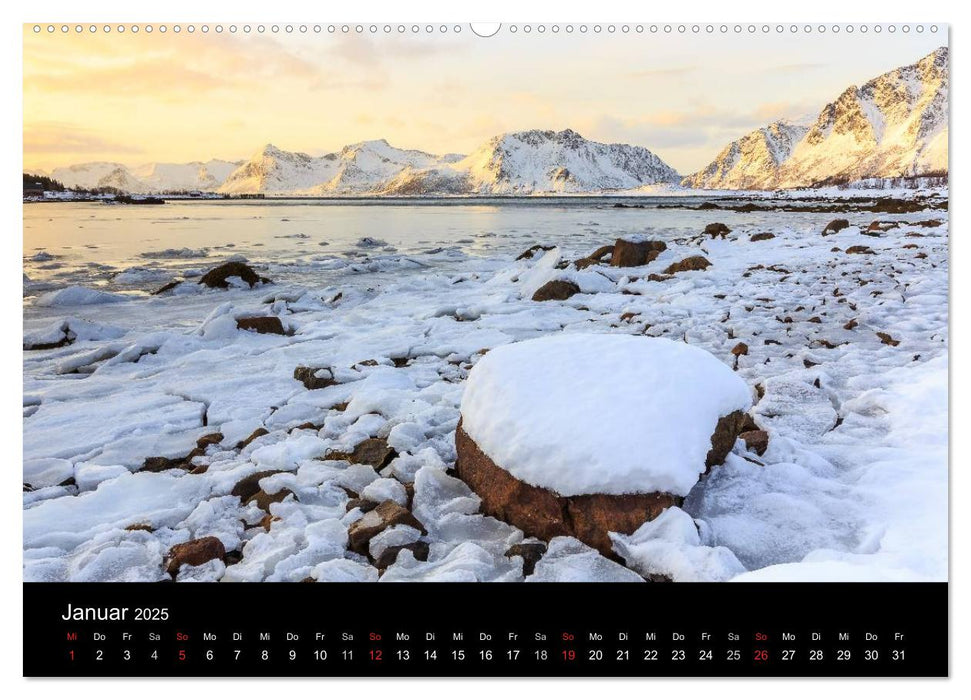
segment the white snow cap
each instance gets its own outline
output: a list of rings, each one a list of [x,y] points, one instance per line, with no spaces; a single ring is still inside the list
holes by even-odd
[[[705,350],[665,339],[611,334],[561,334],[497,347],[480,360],[469,374],[461,405],[463,428],[486,455],[521,481],[568,496],[597,493],[614,494],[665,492],[684,496],[704,472],[711,438],[719,418],[737,410],[748,410],[752,397],[746,384],[728,367]]]

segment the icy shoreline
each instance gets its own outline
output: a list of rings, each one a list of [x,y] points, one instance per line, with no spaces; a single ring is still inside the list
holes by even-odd
[[[25,580],[161,580],[167,553],[178,543],[214,535],[233,557],[181,568],[180,580],[378,580],[377,561],[387,548],[427,543],[427,562],[403,548],[379,580],[522,580],[524,559],[505,553],[524,539],[517,529],[478,513],[477,497],[449,473],[464,379],[484,351],[509,342],[556,333],[587,332],[642,334],[689,342],[732,364],[731,350],[740,340],[749,345],[737,373],[760,398],[753,415],[770,434],[769,450],[760,458],[738,444],[732,456],[689,493],[683,510],[701,523],[697,542],[670,528],[624,543],[632,561],[662,551],[684,579],[735,576],[732,567],[707,568],[699,548],[726,547],[747,571],[739,580],[946,579],[947,567],[947,212],[927,210],[897,215],[851,213],[851,225],[833,236],[820,236],[831,215],[822,213],[794,225],[780,212],[778,226],[737,225],[725,239],[681,237],[646,268],[558,269],[558,263],[591,252],[566,248],[519,262],[504,254],[475,257],[456,249],[408,255],[385,251],[332,265],[329,287],[295,283],[154,297],[73,293],[25,311],[25,339],[57,341],[64,322],[76,337],[68,345],[24,352],[24,369],[24,505]],[[576,543],[553,541],[529,580],[629,580],[636,573]],[[364,514],[351,498],[401,499],[401,492],[427,533],[396,524],[364,554],[348,548],[348,531]],[[365,439],[384,440],[396,456],[385,466],[324,459],[332,452],[350,453]],[[550,278],[571,279],[581,292],[562,302],[530,302],[531,291]],[[290,335],[264,335],[236,329],[236,317],[277,315]],[[146,458],[183,459],[205,436],[222,435],[184,468],[144,472]],[[279,502],[242,504],[233,491],[241,479],[266,470],[258,486]],[[680,259],[702,253],[712,267],[651,282],[646,278]],[[297,366],[330,368],[334,384],[310,391],[292,376]],[[863,231],[874,218],[903,223],[875,237]],[[264,271],[278,281],[290,268],[270,259]],[[260,427],[267,433],[237,448]],[[775,237],[752,242],[751,235],[768,232]],[[856,245],[873,253],[847,254]]]

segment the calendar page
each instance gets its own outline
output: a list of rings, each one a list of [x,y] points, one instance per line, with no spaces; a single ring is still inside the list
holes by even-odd
[[[949,46],[945,24],[360,23],[227,23],[36,23],[23,26],[23,571],[26,649],[24,675],[581,676],[947,676],[949,200]]]

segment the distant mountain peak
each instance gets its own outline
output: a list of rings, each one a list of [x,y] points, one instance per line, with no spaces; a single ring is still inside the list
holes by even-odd
[[[947,47],[941,47],[914,63],[891,70],[858,86],[850,86],[824,107],[807,128],[778,121],[754,131],[726,146],[708,166],[683,180],[684,185],[697,188],[764,189],[803,187],[821,183],[916,175],[947,171],[949,52]]]

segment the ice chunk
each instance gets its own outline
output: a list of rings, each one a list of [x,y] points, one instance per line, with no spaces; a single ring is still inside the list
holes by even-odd
[[[190,476],[177,477],[167,473],[141,473],[118,477],[102,484],[99,489],[71,498],[60,498],[46,501],[23,513],[23,535],[25,548],[55,546],[70,550],[101,531],[123,528],[131,524],[144,523],[156,528],[174,526],[188,515],[209,493],[210,486],[204,479]]]
[[[316,565],[311,572],[311,576],[319,582],[376,582],[378,578],[378,570],[372,566],[347,559],[333,559]]]
[[[500,554],[494,554],[471,542],[466,542],[454,548],[443,558],[436,561],[418,562],[409,550],[401,550],[395,563],[385,571],[380,580],[384,582],[409,581],[466,582],[485,581],[507,581],[518,580],[521,576],[520,564]]]
[[[119,465],[100,465],[82,462],[75,466],[74,475],[75,481],[78,487],[79,491],[83,492],[93,490],[101,483],[120,476],[130,474],[129,470],[125,466]]]
[[[829,397],[821,390],[808,381],[801,380],[798,376],[792,377],[783,376],[768,379],[765,383],[765,394],[756,406],[754,412],[760,425],[771,431],[787,436],[809,441],[816,440],[835,426],[837,414]]]
[[[122,302],[131,299],[131,297],[78,286],[72,286],[46,293],[34,300],[34,305],[43,307],[82,306]]]
[[[430,523],[435,522],[444,515],[450,513],[472,514],[478,511],[481,500],[462,480],[450,476],[442,470],[432,466],[424,466],[415,474],[415,492],[413,506],[414,513],[420,521]]]
[[[245,528],[241,515],[242,510],[236,496],[222,496],[203,501],[178,525],[190,530],[192,540],[208,536],[214,536],[219,538],[227,552],[239,549]]]
[[[420,531],[407,525],[397,525],[379,533],[372,538],[368,544],[371,557],[375,560],[379,559],[386,549],[390,547],[412,544],[420,539],[421,535]]]
[[[58,457],[63,458],[84,457],[96,450],[103,450],[100,459],[108,459],[106,446],[119,445],[126,441],[125,458],[116,461],[131,466],[139,465],[145,456],[157,456],[160,452],[152,452],[166,436],[173,433],[180,434],[200,426],[205,408],[203,404],[184,400],[180,397],[157,391],[140,390],[136,387],[128,391],[120,390],[113,394],[110,402],[97,396],[69,401],[44,402],[36,412],[25,421],[23,449],[24,458]],[[187,439],[189,446],[195,440]]]
[[[177,582],[210,582],[219,581],[225,573],[226,567],[225,563],[218,559],[212,559],[198,566],[182,565],[176,577]]]
[[[646,523],[630,535],[610,533],[614,551],[624,559],[628,566],[647,578],[651,576],[663,576],[678,582],[724,581],[744,572],[744,568],[732,552],[724,547],[703,547],[696,522],[680,508],[672,507],[662,512],[655,520]]]
[[[41,488],[49,486],[56,486],[73,477],[74,473],[73,464],[68,460],[56,458],[39,458],[37,459],[25,459],[23,463],[23,482],[35,488]]]
[[[251,454],[252,461],[264,469],[275,469],[294,470],[301,462],[323,456],[328,446],[327,442],[314,435],[303,433],[283,441],[261,447],[255,450]]]
[[[361,498],[378,503],[388,500],[392,500],[402,506],[407,506],[408,495],[403,485],[395,479],[389,478],[379,478],[368,484],[360,493]]]
[[[602,556],[594,549],[571,537],[556,537],[551,540],[546,553],[535,566],[534,573],[525,580],[528,582],[641,582],[645,580],[629,569]]]

